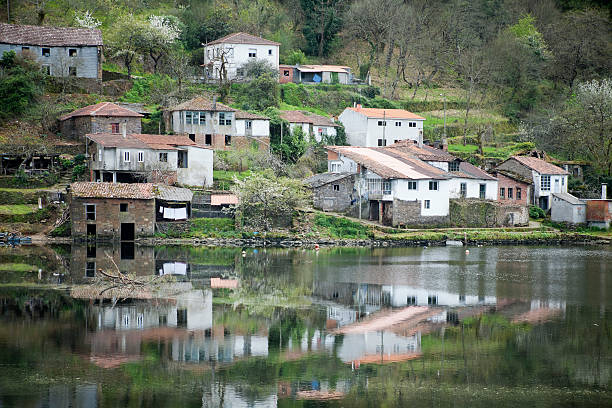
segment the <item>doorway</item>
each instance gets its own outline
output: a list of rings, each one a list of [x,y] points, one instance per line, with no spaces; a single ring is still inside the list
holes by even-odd
[[[86,231],[87,239],[91,239],[95,240],[96,238],[96,224],[87,224]]]
[[[120,231],[120,235],[121,241],[133,241],[135,238],[135,224],[133,223],[121,223]]]

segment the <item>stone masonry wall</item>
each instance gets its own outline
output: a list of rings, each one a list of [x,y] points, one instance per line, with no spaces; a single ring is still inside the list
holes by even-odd
[[[458,199],[456,200],[450,200],[449,212],[451,225],[461,227],[490,227],[513,226],[528,225],[528,210],[526,206],[518,205],[503,205],[495,201],[474,199]]]
[[[520,175],[524,177],[529,180],[532,180],[532,171],[528,168],[514,159],[511,158],[498,166],[498,169],[509,171]]]
[[[394,227],[409,226],[441,226],[449,224],[449,217],[443,216],[422,216],[421,214],[422,202],[418,200],[413,201],[409,201],[394,199],[392,211],[392,224]]]
[[[86,134],[91,133],[112,133],[112,123],[127,123],[126,133],[141,133],[141,118],[133,117],[76,117],[65,120],[61,124],[61,132],[63,137],[78,140],[83,140]]]
[[[93,247],[85,245],[73,245],[71,250],[70,269],[74,278],[83,277],[90,278],[93,276],[86,276],[87,262],[95,262],[95,276],[99,276],[98,269],[115,274],[116,270],[115,264],[119,267],[120,271],[127,273],[131,273],[137,276],[150,276],[156,273],[155,264],[154,248],[149,246],[136,246],[133,250],[133,259],[127,259],[122,252],[122,246],[118,245],[95,245],[94,243]]]
[[[195,142],[202,145],[207,146],[215,150],[230,150],[246,148],[256,145],[262,151],[267,151],[270,145],[270,141],[269,137],[261,137],[231,136],[231,144],[226,146],[225,143],[225,134],[211,134],[211,145],[206,145],[206,135],[198,132],[195,136]]]
[[[348,209],[353,199],[353,194],[354,178],[351,176],[335,182],[329,183],[318,188],[315,188],[313,192],[313,199],[314,207],[326,211],[344,212]],[[338,185],[339,191],[334,191],[334,185]]]
[[[121,223],[135,223],[135,238],[151,236],[154,234],[155,220],[155,205],[154,200],[105,199],[73,198],[70,205],[70,212],[72,227],[72,236],[75,238],[82,238],[86,236],[87,230],[87,224],[95,224],[96,228],[97,238],[104,240],[120,240],[120,227]],[[96,221],[86,221],[85,204],[92,204],[96,205]],[[128,212],[120,212],[120,203],[128,203]]]

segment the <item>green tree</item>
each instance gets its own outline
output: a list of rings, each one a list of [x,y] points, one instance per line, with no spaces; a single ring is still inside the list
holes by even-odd
[[[142,56],[144,42],[149,28],[146,23],[138,19],[131,14],[127,14],[118,19],[108,32],[106,40],[110,58],[120,60],[127,70],[128,77],[132,78],[131,75],[134,63]]]
[[[303,33],[306,40],[308,48],[307,50],[310,55],[324,56],[329,53],[331,45],[337,34],[342,29],[342,16],[347,0],[301,0],[300,2],[304,18]]]
[[[308,205],[309,201],[309,195],[300,181],[292,179],[274,176],[271,171],[265,174],[258,173],[248,177],[243,180],[235,179],[235,184],[232,189],[239,199],[236,209],[238,216],[242,218],[245,225],[254,228],[268,230],[280,220],[291,218],[294,211],[298,208]]]
[[[5,118],[14,117],[25,113],[43,92],[44,76],[41,72],[39,63],[25,52],[18,55],[13,51],[4,52],[0,64],[0,118]]]
[[[262,111],[269,107],[275,107],[279,105],[280,97],[280,90],[277,78],[268,73],[265,73],[241,87],[241,93],[237,97],[243,109],[248,110],[253,110]]]
[[[286,63],[292,65],[299,65],[306,64],[307,62],[307,58],[303,51],[301,50],[293,50],[288,53],[288,54],[285,60]]]
[[[241,68],[243,70],[246,77],[252,80],[258,78],[264,74],[277,79],[278,77],[278,72],[271,63],[265,60],[255,59],[242,65]]]

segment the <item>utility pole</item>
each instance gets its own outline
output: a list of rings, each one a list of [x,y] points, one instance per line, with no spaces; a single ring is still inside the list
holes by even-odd
[[[385,137],[386,133],[386,112],[387,111],[383,110],[383,123],[382,121],[383,127],[383,132],[382,145],[383,147],[386,146],[386,141]]]
[[[443,96],[444,100],[444,111],[443,128],[443,144],[446,140],[446,95],[444,94],[440,94],[440,96]]]

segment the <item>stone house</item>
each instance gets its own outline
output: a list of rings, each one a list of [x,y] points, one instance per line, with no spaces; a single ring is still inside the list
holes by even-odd
[[[296,128],[301,127],[304,134],[311,140],[313,137],[316,142],[324,141],[327,137],[332,138],[336,137],[338,125],[333,122],[330,118],[312,113],[303,111],[281,111],[280,117],[288,122],[289,122],[290,131],[293,132]]]
[[[348,144],[352,146],[375,147],[383,147],[395,143],[399,141],[408,140],[416,141],[420,147],[423,143],[423,123],[425,119],[411,112],[401,109],[392,109],[364,108],[358,103],[356,107],[346,108],[339,117],[339,121],[344,125]]]
[[[122,126],[126,126],[126,133],[141,133],[141,118],[144,116],[134,111],[110,102],[102,102],[97,104],[83,107],[61,117],[60,118],[60,129],[63,137],[75,140],[83,140],[87,134],[96,133],[107,133],[120,134]]]
[[[552,193],[551,198],[551,220],[555,222],[560,222],[570,224],[583,224],[586,222],[587,208],[586,202],[579,199],[568,193]]]
[[[190,209],[186,203],[191,201],[192,194],[190,190],[180,188],[148,183],[111,183],[77,182],[70,185],[69,190],[70,215],[72,230],[72,237],[76,239],[111,240],[132,241],[138,238],[151,236],[155,233],[156,222],[167,221],[183,220],[188,218]],[[170,212],[164,210],[171,206],[176,207]]]
[[[231,34],[210,42],[204,45],[204,62],[202,66],[205,68],[205,79],[211,81],[218,80],[223,75],[221,71],[224,68],[226,72],[227,80],[240,80],[245,78],[245,74],[243,66],[250,61],[267,61],[276,72],[279,66],[279,49],[280,43],[242,32]]]
[[[187,136],[193,141],[201,145],[210,147],[216,150],[226,150],[256,145],[263,150],[268,150],[270,143],[270,133],[269,118],[264,116],[241,111],[203,97],[197,97],[169,109],[166,118],[166,129],[171,129],[174,133]]]
[[[87,135],[87,148],[91,181],[112,182],[140,182],[144,180],[166,184],[176,184],[191,186],[211,186],[213,182],[213,151],[209,148],[197,144],[187,137],[179,135],[153,135],[124,133],[118,134],[98,133]]]
[[[498,169],[492,173],[498,178],[499,193],[498,194],[498,202],[510,205],[520,205],[529,206],[529,198],[531,195],[531,185],[530,180],[518,174],[504,170]]]
[[[44,72],[49,75],[59,77],[66,77],[70,76],[101,81],[102,77],[103,40],[100,29],[21,25],[0,23],[0,57],[4,52],[11,51],[29,53],[40,63]]]
[[[325,211],[343,212],[347,210],[356,199],[356,193],[354,189],[355,183],[355,175],[352,173],[325,173],[321,174],[317,174],[304,180],[304,184],[313,191],[313,204],[315,208]]]
[[[551,209],[551,197],[553,193],[567,193],[568,181],[568,177],[569,173],[565,170],[536,157],[520,156],[513,156],[497,166],[493,171],[504,171],[519,175],[525,180],[530,181],[529,204],[536,205],[545,210]]]

